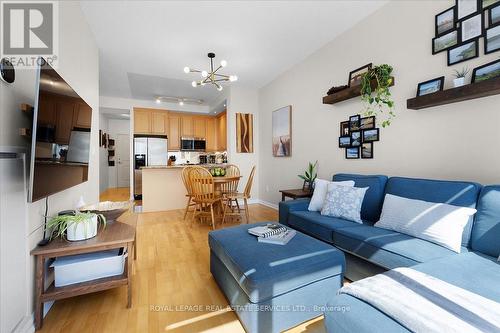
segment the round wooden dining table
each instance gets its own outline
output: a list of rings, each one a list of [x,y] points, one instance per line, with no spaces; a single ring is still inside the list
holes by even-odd
[[[223,184],[231,182],[240,180],[243,177],[241,176],[214,176],[213,179],[215,191],[216,192],[220,193],[221,192],[220,189]]]

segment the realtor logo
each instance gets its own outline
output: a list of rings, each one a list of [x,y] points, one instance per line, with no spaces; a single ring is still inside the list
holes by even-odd
[[[36,63],[38,56],[43,56],[52,67],[57,59],[58,33],[57,15],[58,3],[50,1],[24,2],[18,1],[1,1],[1,16],[2,20],[1,47],[2,57],[6,57],[13,63],[15,67],[33,67]]]

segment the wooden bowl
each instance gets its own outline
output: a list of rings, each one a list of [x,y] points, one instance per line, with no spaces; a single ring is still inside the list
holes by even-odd
[[[106,201],[104,202],[100,202],[96,204],[84,206],[80,208],[80,211],[85,211],[103,215],[106,219],[108,223],[116,220],[123,214],[130,209],[131,202],[127,201],[119,202],[114,202]]]

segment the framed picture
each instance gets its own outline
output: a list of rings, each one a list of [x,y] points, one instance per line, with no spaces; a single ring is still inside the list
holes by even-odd
[[[455,7],[452,7],[440,13],[435,16],[435,35],[438,36],[442,35],[454,29],[455,29]]]
[[[364,159],[371,159],[374,157],[373,150],[373,142],[366,142],[362,144],[361,149],[361,158]]]
[[[371,116],[369,117],[365,117],[360,119],[360,130],[369,129],[375,128],[375,116]]]
[[[371,70],[372,66],[372,63],[371,63],[350,72],[349,77],[348,86],[351,87],[361,85],[361,76]]]
[[[343,136],[339,137],[339,148],[344,148],[351,147],[351,136]]]
[[[102,130],[99,130],[99,147],[102,147],[103,143],[102,145]]]
[[[456,20],[460,20],[478,12],[480,8],[481,3],[481,0],[456,0]]]
[[[492,78],[499,77],[500,77],[500,59],[499,59],[481,66],[474,69],[472,75],[472,83],[484,81]]]
[[[340,123],[340,136],[349,136],[350,134],[350,123],[349,121],[345,121]]]
[[[486,30],[484,42],[484,53],[487,54],[495,52],[499,50],[500,50],[500,25],[493,27]]]
[[[379,135],[379,128],[374,128],[376,129],[365,130],[361,133],[363,134],[362,136],[363,142],[371,142],[378,141],[380,140]]]
[[[493,6],[498,3],[499,3],[500,0],[482,0],[482,9],[484,10],[489,8]]]
[[[450,48],[455,46],[458,45],[459,41],[459,32],[458,30],[454,30],[450,32],[438,37],[433,38],[432,41],[433,54],[436,54],[449,49]]]
[[[361,132],[362,131],[353,131],[355,132],[351,132],[351,146],[353,147],[357,147],[361,146],[362,141]]]
[[[273,156],[278,157],[287,157],[291,156],[291,134],[292,130],[291,126],[292,116],[292,108],[290,105],[281,108],[272,112],[272,148]]]
[[[253,136],[253,114],[249,113],[236,113],[236,145],[238,153],[254,153]]]
[[[500,24],[500,4],[496,5],[489,10],[489,16],[488,21],[490,29],[492,27]]]
[[[417,89],[417,97],[419,96],[423,96],[429,94],[434,93],[438,91],[442,91],[443,90],[444,82],[444,76],[437,78],[423,82],[419,83]]]
[[[478,57],[478,39],[470,41],[448,50],[448,66],[449,66],[469,60]]]
[[[360,115],[356,115],[349,117],[349,128],[350,132],[357,131],[359,130],[360,124]]]
[[[460,27],[461,35],[461,41],[464,42],[477,38],[483,35],[483,14],[479,13],[461,21]]]
[[[359,159],[360,157],[360,148],[358,147],[355,147],[351,148],[346,148],[345,155],[346,159]]]

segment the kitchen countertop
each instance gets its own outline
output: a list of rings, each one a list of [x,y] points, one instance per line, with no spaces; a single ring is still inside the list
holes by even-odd
[[[187,166],[199,166],[207,168],[220,167],[225,167],[229,164],[190,164],[186,165],[170,165],[172,166],[163,165],[151,166],[141,167],[141,169],[181,169]]]

